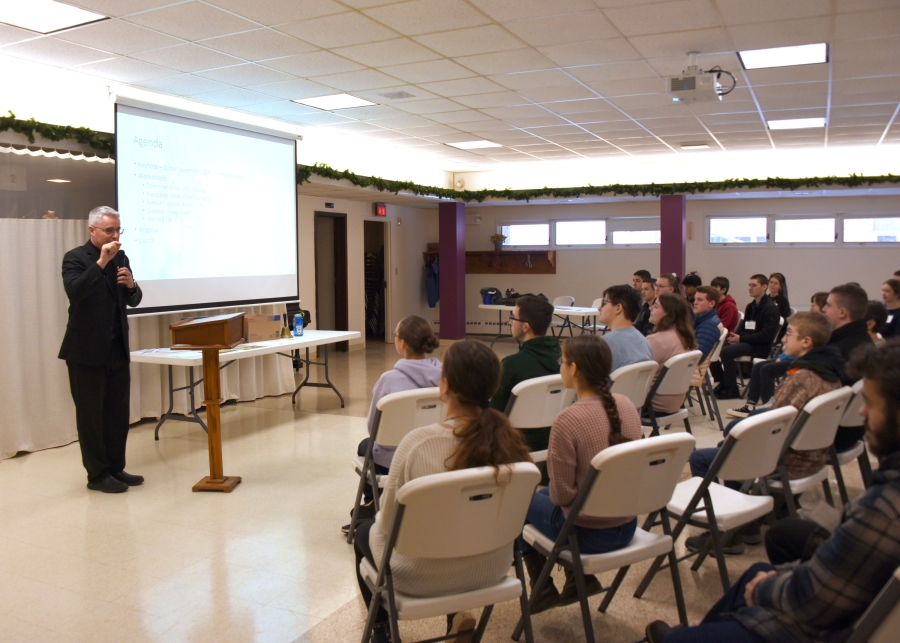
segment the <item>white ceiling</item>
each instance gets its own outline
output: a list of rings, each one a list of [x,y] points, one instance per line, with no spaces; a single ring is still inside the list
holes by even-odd
[[[900,0],[404,0],[70,0],[70,4],[108,15],[111,19],[46,36],[0,24],[0,53],[89,73],[111,80],[305,125],[326,128],[486,168],[516,161],[561,160],[685,153],[678,146],[685,142],[706,141],[712,150],[743,151],[900,143]],[[674,105],[664,92],[663,76],[682,73],[690,50],[700,51],[699,64],[705,69],[718,65],[736,74],[738,87],[721,102]],[[743,72],[735,50],[804,44],[829,42],[830,63]],[[328,113],[291,103],[290,99],[346,92],[373,101],[379,105]],[[827,117],[826,129],[767,131],[766,119]],[[484,138],[504,147],[461,152],[444,144]]]

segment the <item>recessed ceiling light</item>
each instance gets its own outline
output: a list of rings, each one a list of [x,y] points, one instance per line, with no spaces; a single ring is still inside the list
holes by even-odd
[[[745,69],[749,70],[767,68],[820,63],[828,62],[828,47],[826,42],[806,45],[739,51],[738,55]]]
[[[107,16],[89,11],[51,0],[29,0],[22,2],[0,2],[0,22],[44,34],[101,20],[107,19]]]
[[[293,102],[322,110],[330,111],[344,109],[366,106],[375,105],[376,103],[347,94],[332,95],[301,99],[294,99]]]
[[[711,146],[704,142],[692,142],[690,143],[683,143],[680,145],[681,149],[689,150],[696,149],[707,149]]]
[[[68,183],[72,182],[70,180],[62,179],[49,179],[46,181],[56,183]]]
[[[485,140],[474,140],[476,141],[471,141],[452,143],[448,143],[449,146],[464,150],[478,149],[487,148],[502,147],[502,145]]]
[[[821,128],[825,126],[825,117],[818,118],[787,119],[777,120],[772,120],[768,121],[769,130],[803,129],[810,128]]]

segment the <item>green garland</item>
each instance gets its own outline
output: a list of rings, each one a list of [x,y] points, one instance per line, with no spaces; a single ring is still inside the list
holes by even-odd
[[[502,199],[528,202],[532,199],[550,197],[559,199],[609,195],[650,196],[720,192],[761,188],[791,191],[830,186],[856,187],[887,183],[892,184],[900,183],[900,176],[890,174],[878,176],[851,175],[847,177],[816,177],[793,179],[778,178],[748,179],[661,184],[618,184],[564,188],[544,188],[521,190],[457,190],[420,185],[409,181],[397,181],[358,175],[347,170],[339,171],[324,164],[297,165],[296,178],[298,185],[308,182],[312,175],[334,180],[345,180],[358,187],[375,187],[378,191],[397,194],[403,192],[423,196],[430,196],[466,202],[483,202],[487,199]],[[11,130],[26,136],[30,144],[35,142],[35,133],[50,141],[69,139],[109,154],[114,151],[114,135],[95,131],[88,128],[53,125],[39,122],[34,119],[20,120],[10,110],[8,116],[0,116],[0,132]]]
[[[25,136],[30,143],[35,143],[35,133],[48,140],[56,142],[66,139],[76,141],[81,144],[87,145],[100,152],[112,153],[114,148],[114,138],[112,134],[99,133],[86,127],[77,127],[54,125],[39,122],[32,118],[28,120],[21,120],[16,118],[13,112],[9,109],[8,116],[0,116],[0,132],[11,130]]]

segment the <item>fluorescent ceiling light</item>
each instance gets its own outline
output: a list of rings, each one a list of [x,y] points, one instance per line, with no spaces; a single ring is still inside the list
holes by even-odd
[[[825,117],[818,118],[787,119],[779,120],[772,120],[768,121],[769,130],[805,129],[810,128],[821,128],[825,126]]]
[[[704,142],[692,142],[690,143],[683,143],[680,145],[681,149],[689,150],[696,149],[707,149],[711,146]]]
[[[449,146],[459,149],[466,150],[487,148],[502,147],[502,145],[485,140],[474,140],[476,141],[471,141],[452,143],[448,143]]]
[[[44,34],[100,20],[106,19],[107,16],[89,11],[51,0],[22,0],[0,2],[0,22]]]
[[[49,179],[46,181],[56,183],[68,183],[72,182],[70,180],[62,179]]]
[[[294,99],[293,102],[318,109],[328,111],[375,105],[376,103],[346,94],[337,94],[312,98],[300,99]]]
[[[820,63],[828,62],[828,47],[826,43],[742,51],[738,54],[745,69],[749,70],[767,68]]]

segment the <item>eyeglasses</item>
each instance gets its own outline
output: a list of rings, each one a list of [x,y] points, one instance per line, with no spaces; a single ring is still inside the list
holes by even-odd
[[[124,228],[120,227],[116,228],[110,227],[112,228],[94,228],[103,232],[108,235],[114,234],[118,232],[120,235],[124,233]]]
[[[602,308],[607,304],[610,302],[604,298],[605,299],[601,299],[598,309]]]
[[[509,317],[509,322],[517,321],[522,322],[522,319],[514,317],[511,313]]]
[[[565,360],[564,357],[559,357],[557,361],[560,366],[562,366],[564,364],[569,364],[573,363],[573,362]]]

